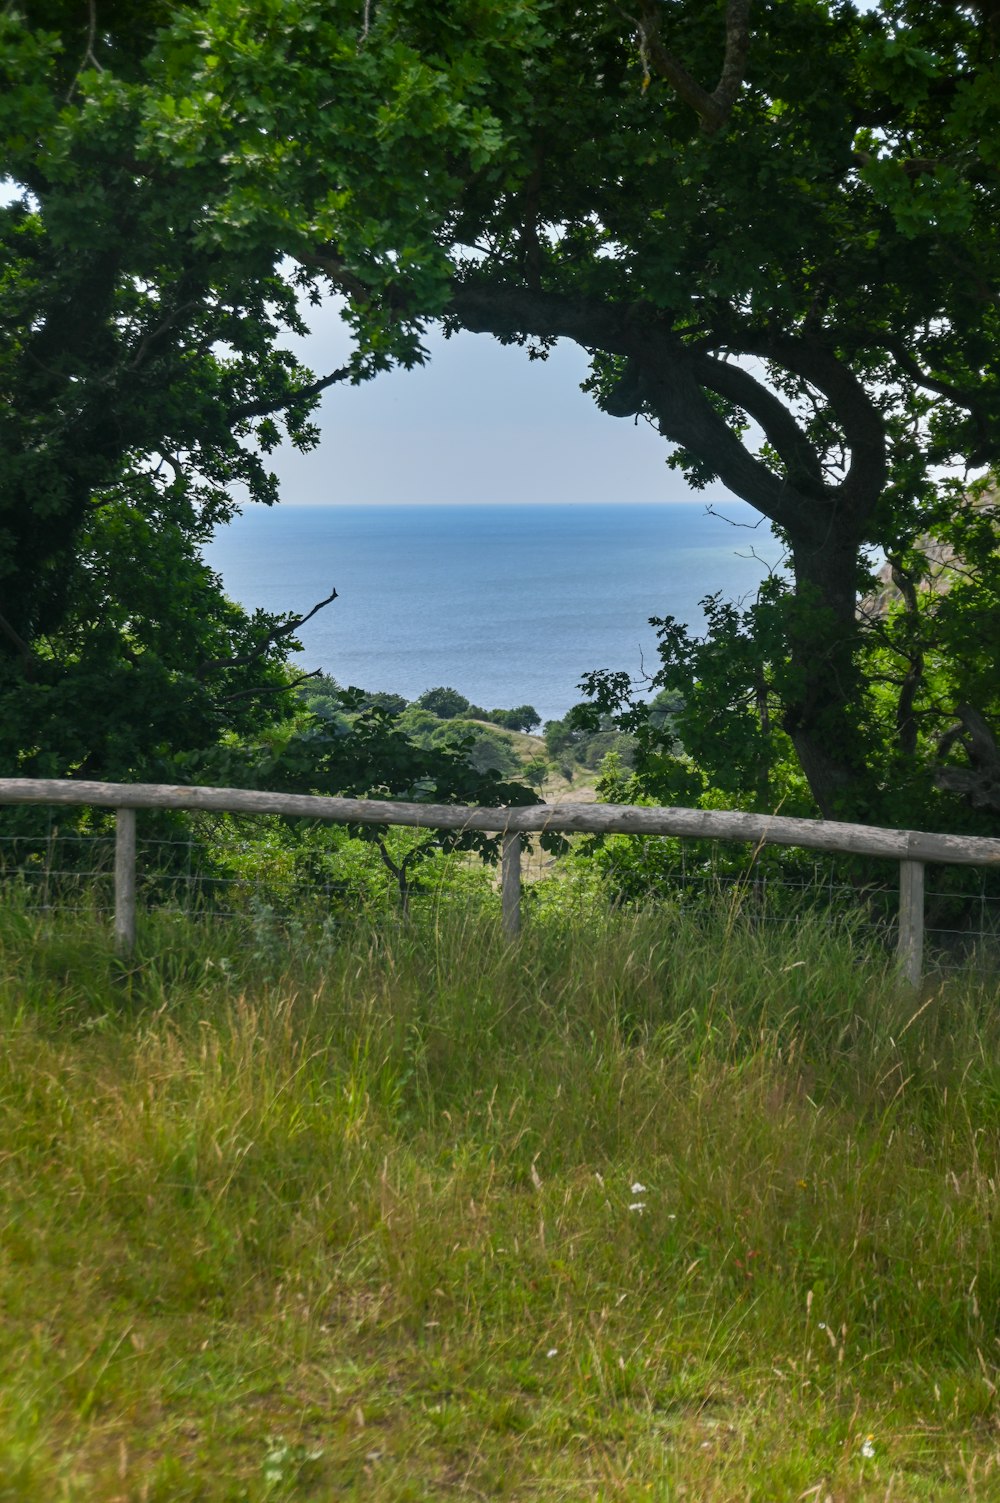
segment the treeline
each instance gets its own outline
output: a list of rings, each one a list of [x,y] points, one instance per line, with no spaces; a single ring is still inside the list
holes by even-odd
[[[547,759],[539,754],[523,756],[508,732],[528,733],[541,722],[537,711],[528,703],[511,709],[485,709],[474,704],[456,690],[442,685],[428,690],[412,702],[395,692],[346,690],[332,676],[318,675],[299,689],[306,711],[327,723],[341,723],[345,730],[355,722],[358,714],[369,713],[383,718],[416,747],[426,750],[441,748],[457,750],[477,772],[524,778],[531,787],[539,789],[551,770]]]
[[[377,710],[394,720],[400,731],[422,748],[461,745],[468,760],[479,771],[492,769],[507,776],[524,778],[532,788],[540,789],[548,778],[556,775],[571,784],[580,773],[632,771],[638,745],[636,737],[620,727],[609,713],[595,713],[589,705],[575,705],[563,717],[542,722],[537,710],[528,703],[509,709],[479,707],[452,687],[440,686],[426,690],[413,701],[389,691],[361,692],[360,707]],[[344,689],[332,676],[318,675],[301,688],[302,699],[309,712],[327,721],[342,716],[346,727],[351,716],[344,706]],[[649,723],[667,739],[683,700],[675,692],[661,689],[648,704]],[[544,750],[519,745],[506,732],[520,733],[544,744]],[[615,760],[605,768],[607,757]]]

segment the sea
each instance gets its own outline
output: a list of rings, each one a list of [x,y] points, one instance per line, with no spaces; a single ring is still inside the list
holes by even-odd
[[[593,669],[623,670],[638,681],[657,669],[656,634],[648,618],[670,615],[698,630],[705,624],[700,602],[714,593],[736,601],[750,599],[768,570],[781,568],[782,548],[758,513],[739,501],[658,504],[354,505],[281,505],[246,509],[205,548],[205,560],[221,577],[226,593],[249,609],[304,614],[336,588],[337,598],[301,628],[295,664],[369,691],[392,691],[413,700],[428,688],[448,685],[486,709],[532,704],[543,721],[560,718],[582,698],[580,676]]]

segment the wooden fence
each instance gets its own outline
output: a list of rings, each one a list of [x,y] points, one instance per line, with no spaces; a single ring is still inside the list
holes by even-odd
[[[572,803],[494,808],[367,800],[205,787],[0,778],[0,803],[110,807],[117,810],[115,876],[115,941],[122,954],[134,949],[136,925],[136,809],[146,808],[297,817],[347,824],[485,831],[502,834],[502,906],[505,931],[512,939],[520,930],[521,836],[543,832],[656,835],[790,846],[825,852],[864,855],[900,863],[898,958],[902,976],[915,985],[923,971],[924,917],[924,867],[926,863],[1000,867],[1000,840],[737,812]]]

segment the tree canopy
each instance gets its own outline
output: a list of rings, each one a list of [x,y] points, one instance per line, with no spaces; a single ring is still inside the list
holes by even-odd
[[[3,670],[10,685],[55,674],[93,520],[138,503],[179,516],[186,538],[226,516],[237,484],[258,500],[275,498],[264,460],[282,421],[294,443],[314,442],[309,416],[321,384],[420,360],[428,321],[490,334],[542,358],[557,338],[573,339],[592,355],[591,393],[609,415],[654,423],[693,487],[717,478],[768,518],[788,544],[791,586],[775,583],[756,615],[716,622],[718,651],[757,676],[721,675],[704,715],[744,733],[732,701],[758,686],[756,733],[788,740],[823,814],[879,817],[919,734],[967,709],[987,719],[997,706],[958,698],[972,683],[930,682],[920,625],[883,633],[879,663],[857,607],[873,549],[884,549],[914,600],[920,588],[920,537],[956,523],[966,483],[1000,458],[998,174],[1000,89],[996,6],[889,0],[870,13],[842,0],[640,0],[636,11],[535,0],[331,3],[326,0],[196,0],[168,8],[21,3],[2,16],[4,173],[25,189],[0,223],[6,257],[0,374],[10,401],[2,438]],[[341,296],[355,345],[345,371],[314,376],[283,350],[281,339],[328,292]],[[956,759],[969,734],[947,741],[940,757]],[[123,625],[117,652],[137,652]],[[624,689],[604,681],[606,703]]]
[[[489,124],[451,107],[440,72],[402,43],[361,49],[335,6],[57,5],[28,2],[0,14],[0,175],[15,192],[0,210],[3,271],[0,287],[0,739],[6,770],[127,776],[168,766],[173,753],[202,747],[289,711],[282,668],[297,620],[247,615],[223,598],[220,581],[201,563],[198,547],[244,501],[272,504],[278,491],[266,457],[282,436],[304,449],[318,438],[309,416],[325,386],[419,357],[412,329],[395,324],[383,334],[372,311],[348,366],[316,377],[284,347],[284,335],[306,330],[301,306],[319,295],[308,255],[338,212],[355,221],[352,255],[392,265],[408,219],[425,221],[425,196],[446,199],[451,181],[445,162],[457,152],[474,159]],[[327,207],[311,225],[296,219],[333,147],[345,186],[319,192]],[[299,116],[311,118],[309,147],[295,167],[285,139]]]

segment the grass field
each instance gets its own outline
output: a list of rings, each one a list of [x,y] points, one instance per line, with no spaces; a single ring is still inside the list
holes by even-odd
[[[757,932],[734,907],[700,915],[591,913],[538,919],[512,948],[490,918],[430,907],[409,925],[344,928],[317,941],[165,919],[145,923],[140,960],[121,970],[98,923],[37,919],[13,906],[0,913],[0,1298],[0,1497],[3,1503],[325,1499],[904,1500],[1000,1499],[998,1178],[1000,1171],[1000,1012],[995,984],[967,979],[902,993],[885,961],[818,921]]]

